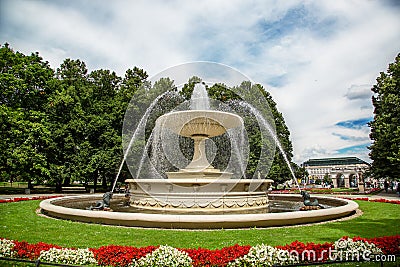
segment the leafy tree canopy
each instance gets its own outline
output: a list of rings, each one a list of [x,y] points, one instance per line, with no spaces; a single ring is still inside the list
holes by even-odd
[[[97,184],[98,180],[104,188],[109,186],[114,179],[123,156],[121,131],[125,113],[129,106],[133,115],[138,114],[157,95],[161,94],[164,90],[177,91],[173,81],[165,77],[152,85],[147,81],[148,75],[144,70],[136,67],[127,70],[124,77],[120,77],[114,72],[102,69],[89,72],[84,62],[80,60],[66,59],[55,71],[36,52],[28,56],[12,50],[7,43],[0,48],[0,127],[1,133],[0,150],[0,180],[18,179],[36,183],[46,182],[55,185],[58,190],[74,181]],[[257,89],[267,101],[272,115],[268,120],[273,120],[278,138],[289,160],[292,156],[292,146],[288,129],[270,94],[261,86],[244,82],[235,89],[247,97],[252,98],[250,89]],[[250,125],[255,125],[250,133],[250,157],[248,167],[248,177],[253,176],[259,163],[267,159],[259,159],[261,145],[259,129],[253,117],[249,116],[244,120]],[[274,160],[268,177],[279,181],[290,178],[290,172],[280,153],[277,151],[267,157]],[[238,95],[221,83],[207,87],[210,97],[223,102],[241,99]],[[200,77],[192,77],[178,93],[184,98],[189,99],[196,83],[201,82]],[[179,104],[179,99],[167,98],[163,100],[167,105],[164,110],[154,110],[151,120]],[[130,176],[125,166],[120,181]],[[132,123],[138,120],[138,116],[132,116]],[[150,134],[151,129],[146,129],[146,136]],[[264,109],[261,103],[257,108]],[[135,101],[130,100],[135,94]]]
[[[396,178],[400,177],[400,54],[398,54],[394,63],[389,64],[387,72],[381,72],[376,84],[372,88],[374,95],[371,100],[374,106],[374,120],[370,122],[371,132],[370,137],[373,143],[370,147],[370,158],[373,160],[371,168],[371,173],[377,178]]]

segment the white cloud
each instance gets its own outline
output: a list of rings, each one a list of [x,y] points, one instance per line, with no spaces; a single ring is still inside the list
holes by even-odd
[[[349,100],[366,100],[370,101],[373,93],[372,92],[371,90],[372,86],[370,85],[351,85],[351,87],[350,87],[345,95]]]
[[[399,20],[392,11],[380,10],[376,2],[368,3],[359,3],[364,16],[356,16],[356,20],[347,10],[354,10],[348,5],[343,20],[348,20],[348,26],[328,41],[303,34],[303,55],[309,58],[310,62],[287,78],[288,84],[280,88],[274,88],[273,94],[287,121],[293,137],[295,155],[299,158],[307,159],[307,151],[315,145],[323,146],[328,150],[325,156],[329,156],[335,149],[345,147],[344,141],[337,138],[330,133],[337,129],[328,127],[339,121],[368,117],[372,117],[372,104],[368,109],[363,102],[350,101],[345,97],[347,88],[354,84],[373,84],[376,77],[380,71],[385,70],[388,62],[392,61],[396,54],[396,47],[387,43],[398,43],[400,39],[396,31],[398,31]],[[370,34],[372,29],[378,29],[385,26],[386,31],[374,30],[374,34]]]
[[[337,128],[337,122],[372,117],[372,107],[368,99],[368,91],[381,71],[386,70],[388,63],[392,62],[398,51],[400,24],[397,7],[388,6],[385,1],[255,1],[129,1],[84,1],[80,2],[1,0],[0,42],[9,42],[14,49],[26,53],[37,51],[56,68],[66,58],[78,58],[86,62],[90,70],[100,68],[115,70],[120,75],[133,66],[144,68],[152,76],[168,67],[195,60],[212,60],[235,67],[255,81],[263,84],[272,95],[284,117],[290,130],[294,148],[295,161],[299,163],[311,156],[332,156],[340,149],[361,144],[356,140],[367,137],[369,132]],[[354,136],[353,140],[344,140],[343,136]]]

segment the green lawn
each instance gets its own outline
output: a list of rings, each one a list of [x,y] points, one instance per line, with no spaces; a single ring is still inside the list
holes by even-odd
[[[186,248],[195,248],[200,247],[214,249],[236,244],[245,245],[254,245],[262,243],[272,245],[282,245],[297,240],[304,242],[315,242],[320,243],[330,241],[334,241],[343,236],[351,236],[374,237],[400,234],[399,226],[400,216],[399,206],[394,204],[358,201],[360,207],[364,214],[354,219],[340,222],[327,223],[316,225],[296,227],[232,230],[193,231],[142,229],[99,225],[52,219],[38,216],[35,212],[39,205],[39,201],[24,201],[26,202],[6,203],[0,204],[0,237],[35,243],[40,241],[68,247],[98,247],[111,244],[136,246],[136,247],[165,244],[175,247]]]
[[[357,189],[351,188],[332,188],[332,190],[331,188],[332,192],[348,192],[352,193],[353,192],[358,193],[358,187]]]

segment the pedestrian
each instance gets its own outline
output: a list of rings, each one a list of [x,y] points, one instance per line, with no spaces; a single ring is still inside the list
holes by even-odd
[[[384,185],[384,189],[387,194],[388,192],[389,184],[387,180],[385,180]]]

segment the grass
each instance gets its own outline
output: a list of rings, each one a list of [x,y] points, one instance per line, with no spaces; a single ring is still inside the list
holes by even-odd
[[[286,244],[296,240],[303,242],[314,242],[319,243],[335,241],[343,236],[350,236],[375,237],[400,234],[398,223],[400,219],[399,206],[394,204],[358,201],[360,207],[364,214],[352,220],[297,227],[231,230],[189,231],[166,229],[167,230],[131,228],[82,223],[48,218],[39,216],[35,213],[40,201],[27,201],[23,202],[7,203],[0,204],[0,237],[33,243],[42,242],[55,244],[66,247],[98,247],[111,244],[141,247],[143,246],[167,244],[174,247],[187,248],[195,248],[200,247],[214,249],[229,246],[236,244],[245,245],[268,244],[273,246]]]
[[[17,182],[9,183],[11,182],[6,182],[2,181],[4,182],[0,182],[0,186],[3,187],[24,187],[26,188],[28,183],[26,182]]]
[[[332,190],[331,188],[332,192],[349,192],[353,193],[354,192],[358,192],[358,188],[332,188]]]

